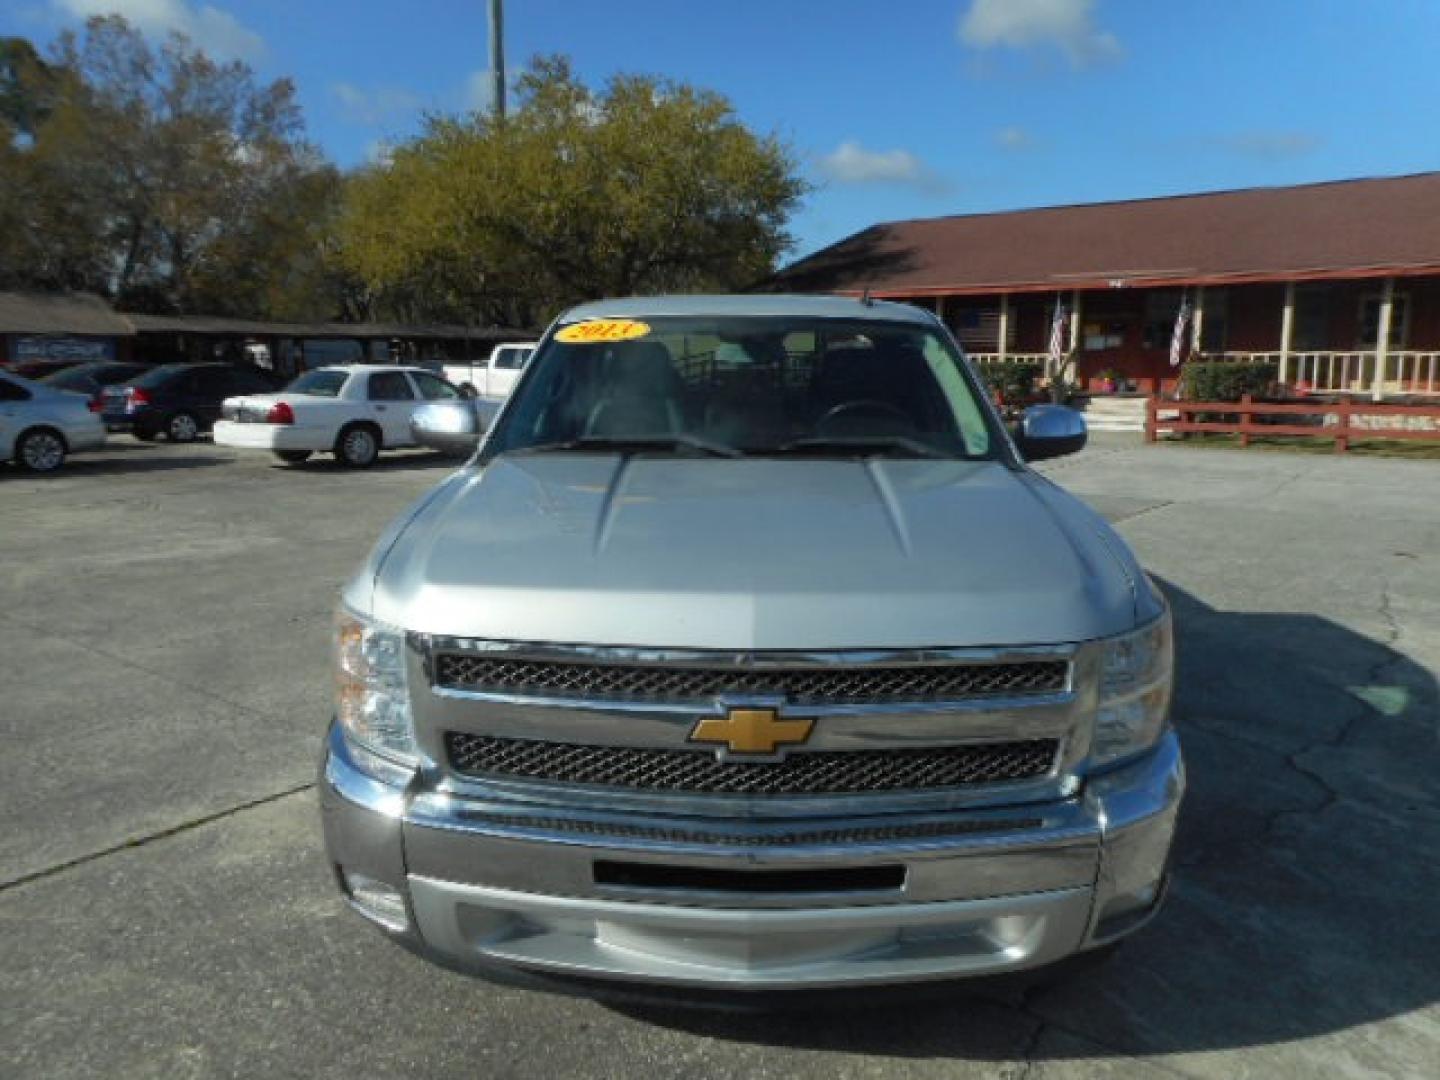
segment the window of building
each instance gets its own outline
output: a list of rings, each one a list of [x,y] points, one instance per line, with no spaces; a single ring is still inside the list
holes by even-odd
[[[967,307],[955,311],[949,320],[955,335],[967,352],[988,353],[997,352],[999,348],[1000,306],[991,307]],[[1013,351],[1014,347],[1017,320],[1012,306],[1007,323],[1007,351]]]
[[[1085,321],[1082,326],[1082,351],[1100,351],[1122,347],[1124,343],[1125,323],[1117,321]]]
[[[1378,341],[1382,295],[1378,293],[1361,297],[1359,344],[1366,348],[1376,348]],[[1393,297],[1389,341],[1389,347],[1403,347],[1408,340],[1410,306],[1408,293],[1394,292]]]
[[[1330,343],[1329,327],[1331,294],[1327,284],[1297,286],[1295,291],[1294,316],[1292,331],[1292,350],[1299,352],[1321,351],[1328,348]]]
[[[1228,291],[1223,288],[1207,288],[1203,295],[1203,316],[1201,331],[1200,351],[1204,353],[1216,353],[1226,350],[1228,339]],[[1198,309],[1202,302],[1198,296],[1195,301]]]
[[[1143,344],[1146,349],[1169,349],[1176,320],[1183,295],[1180,289],[1159,289],[1147,293],[1145,297]]]

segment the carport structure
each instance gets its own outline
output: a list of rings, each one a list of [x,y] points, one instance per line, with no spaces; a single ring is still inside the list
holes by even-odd
[[[1440,397],[1440,172],[1405,176],[902,221],[874,225],[794,264],[778,274],[769,287],[791,291],[863,294],[920,304],[940,314],[980,365],[1018,359],[1053,366],[1049,344],[1058,321],[1062,348],[1081,387],[1095,390],[1110,377],[1144,392],[1173,389],[1179,371],[1169,360],[1177,321],[1181,321],[1181,354],[1188,359],[1275,365],[1281,383],[1300,393]]]
[[[126,319],[118,315],[97,295],[81,293],[0,292],[0,364],[42,360],[101,361],[126,358],[126,350],[136,331]]]
[[[134,313],[123,316],[135,328],[134,354],[141,359],[167,361],[223,360],[258,363],[287,377],[319,365],[350,362],[413,363],[435,367],[447,362],[466,362],[486,356],[496,343],[530,340],[534,335],[526,330],[437,324],[413,325],[383,323],[281,322],[197,315],[165,316]]]

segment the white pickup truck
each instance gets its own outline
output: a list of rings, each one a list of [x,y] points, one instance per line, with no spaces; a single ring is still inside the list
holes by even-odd
[[[1120,537],[1090,509],[1028,466],[1084,446],[1084,419],[1060,406],[1036,406],[1008,431],[958,344],[934,315],[913,307],[823,296],[641,297],[586,305],[560,316],[472,459],[392,523],[344,591],[335,631],[336,708],[319,785],[328,856],[346,901],[413,951],[480,974],[665,1000],[726,997],[755,1008],[757,993],[852,989],[872,1002],[876,986],[1091,963],[1156,915],[1164,898],[1185,771],[1169,712],[1173,665],[1170,607]]]
[[[485,359],[472,363],[453,363],[444,365],[443,372],[446,378],[464,391],[483,398],[498,400],[506,398],[514,386],[535,348],[536,342],[517,342],[497,345]]]

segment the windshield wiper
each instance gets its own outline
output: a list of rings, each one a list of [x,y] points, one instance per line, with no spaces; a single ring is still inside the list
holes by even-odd
[[[595,451],[623,453],[634,453],[658,450],[689,450],[716,457],[739,458],[743,453],[735,447],[686,434],[647,436],[588,436],[516,448],[508,453],[580,452]]]
[[[952,455],[916,439],[905,436],[815,436],[797,439],[757,453],[764,454],[795,454],[837,452],[843,453],[856,452],[864,456],[878,456],[884,454],[919,458],[950,459]]]

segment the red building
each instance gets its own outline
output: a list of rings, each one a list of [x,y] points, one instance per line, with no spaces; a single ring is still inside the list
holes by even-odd
[[[1214,361],[1274,363],[1282,381],[1297,392],[1349,393],[1380,397],[1440,395],[1440,172],[1408,176],[903,221],[876,225],[795,263],[778,274],[772,287],[790,291],[862,294],[926,305],[943,317],[979,364],[1014,358],[1045,364],[1057,304],[1066,312],[1066,373],[1088,389],[1099,389],[1104,376],[1117,376],[1122,388],[1144,391],[1173,389],[1178,370],[1170,364],[1172,336],[1182,301],[1194,312],[1183,335],[1184,355]]]

